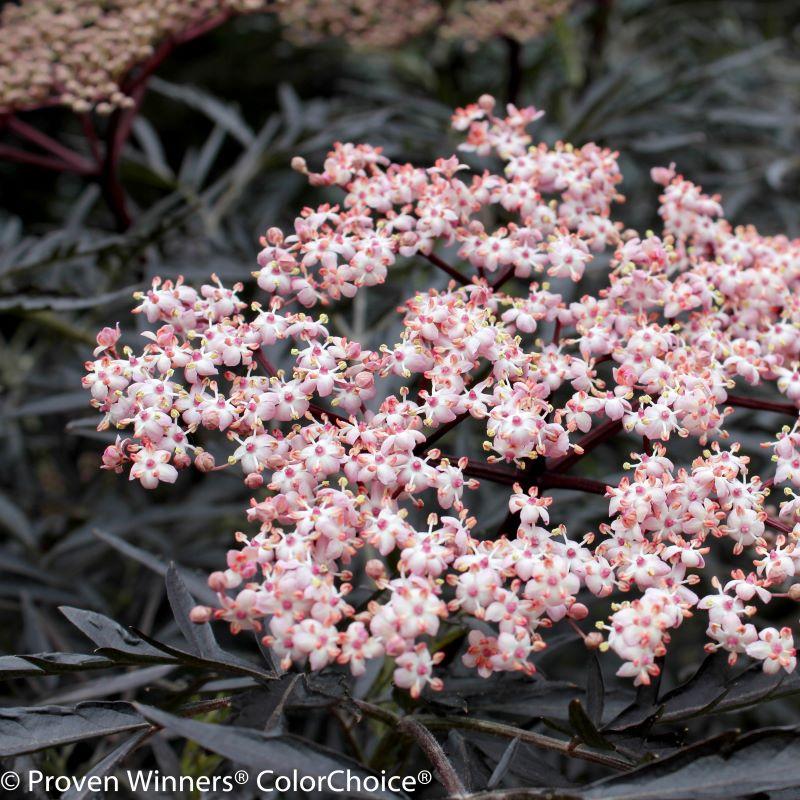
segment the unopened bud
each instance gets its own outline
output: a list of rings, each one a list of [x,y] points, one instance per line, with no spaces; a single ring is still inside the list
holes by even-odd
[[[385,575],[385,565],[378,559],[370,559],[365,566],[365,572],[370,578],[376,581],[382,579]]]
[[[584,639],[584,643],[587,649],[592,650],[600,648],[604,641],[602,634],[596,631],[588,634]]]
[[[125,455],[123,450],[116,445],[110,445],[103,451],[102,460],[103,468],[108,470],[121,471],[122,465],[125,460]]]
[[[119,339],[121,334],[119,323],[116,323],[116,328],[104,327],[97,335],[96,340],[98,345],[98,349],[107,349],[113,347]]]
[[[184,451],[176,451],[173,457],[173,462],[174,466],[178,469],[183,469],[187,468],[191,465],[192,461],[189,455]]]
[[[256,489],[261,487],[264,482],[263,477],[260,473],[256,472],[252,472],[246,476],[245,481],[245,485],[250,489]]]
[[[227,588],[227,581],[224,573],[220,571],[214,571],[208,578],[208,586],[215,592],[224,592]]]
[[[374,376],[370,372],[366,371],[362,371],[356,375],[355,380],[356,385],[360,388],[363,389],[371,388],[374,384]]]
[[[215,460],[212,454],[206,451],[199,450],[196,455],[194,461],[195,468],[204,473],[213,470],[215,466]]]
[[[195,606],[190,612],[189,618],[193,623],[200,624],[208,622],[211,618],[213,612],[211,608],[206,606]]]
[[[307,164],[305,158],[298,156],[294,156],[291,161],[291,168],[296,171],[302,174],[308,174]]]
[[[568,612],[569,617],[576,620],[581,620],[586,618],[589,612],[587,607],[583,604],[578,602],[573,603]]]
[[[397,634],[395,637],[390,638],[385,647],[386,653],[391,657],[396,657],[407,651],[407,641]]]
[[[800,602],[800,583],[796,583],[789,587],[787,594],[788,598],[796,602]]]

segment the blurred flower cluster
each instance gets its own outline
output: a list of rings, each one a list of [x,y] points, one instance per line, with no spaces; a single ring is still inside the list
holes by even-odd
[[[465,3],[447,4],[434,0],[412,0],[408,2],[364,0],[345,3],[326,0],[118,0],[102,3],[93,0],[25,0],[20,4],[6,3],[0,13],[0,113],[63,104],[80,113],[94,109],[101,113],[135,104],[124,82],[132,70],[159,56],[159,46],[170,47],[197,37],[221,24],[234,15],[255,12],[275,12],[294,41],[313,42],[329,37],[342,37],[352,45],[367,47],[393,47],[435,28],[447,36],[475,40],[504,36],[522,41],[542,34],[556,16],[566,11],[570,0],[539,0],[535,3],[518,0],[469,0]]]
[[[668,167],[656,169],[663,233],[639,235],[611,219],[621,177],[615,152],[594,145],[534,144],[526,129],[542,112],[511,106],[497,115],[493,98],[485,96],[453,115],[453,126],[466,134],[460,149],[477,168],[452,155],[427,168],[392,162],[373,146],[337,143],[317,174],[300,157],[292,163],[313,185],[341,189],[341,204],[302,209],[290,233],[268,229],[254,276],[269,300],[246,307],[238,284],[227,288],[217,279],[195,290],[180,280],[155,280],[135,310],[150,323],[142,353],[119,347],[120,328],[103,329],[84,381],[106,427],[131,430],[103,453],[104,466],[153,488],[193,465],[199,470],[240,469],[250,490],[269,490],[252,499],[247,516],[256,533],[238,532],[225,569],[209,577],[220,606],[194,608],[193,620],[225,619],[234,631],[257,630],[286,666],[348,664],[357,676],[371,658],[395,658],[394,682],[417,696],[426,685],[440,689],[438,636],[443,621],[471,628],[462,661],[485,676],[502,671],[533,671],[530,655],[546,647],[546,628],[564,618],[577,628],[590,612],[579,597],[631,596],[584,638],[587,646],[613,650],[624,662],[618,673],[644,685],[657,673],[672,631],[697,609],[707,613],[708,649],[761,660],[766,673],[796,667],[792,632],[754,626],[757,603],[798,595],[800,499],[790,489],[800,486],[798,287],[800,280],[800,242],[727,223],[718,200]],[[399,309],[404,324],[401,339],[372,350],[329,331],[327,315],[308,312],[387,281],[398,261],[422,257],[451,278],[447,288],[414,293]],[[773,410],[796,420],[763,445],[773,451],[778,471],[766,481],[755,474],[725,425],[737,405]],[[553,525],[552,486],[606,495],[609,519],[594,532]],[[634,433],[630,475],[614,486],[570,474],[570,469],[602,442]],[[485,532],[469,510],[469,493],[481,480],[507,486],[509,517],[497,535]],[[443,452],[445,435],[462,422],[482,427],[484,459]],[[229,459],[221,465],[197,443],[201,428],[223,432],[230,442]],[[715,546],[741,562],[730,575],[709,575],[704,558]],[[773,386],[789,403],[739,396],[730,392],[736,386]],[[668,450],[677,438],[695,440],[700,455],[681,465]],[[373,583],[368,602],[349,604],[356,569]],[[294,363],[286,373],[272,362],[271,348],[291,340]],[[788,487],[777,518],[770,516],[765,503],[773,483]],[[564,296],[586,281],[604,286],[570,301]],[[415,508],[425,507],[428,525],[412,524]]]
[[[98,111],[107,112],[116,107],[129,105],[132,101],[120,87],[120,79],[135,65],[151,57],[160,40],[183,33],[192,26],[226,18],[229,14],[256,10],[264,5],[260,0],[114,0],[102,4],[92,0],[27,0],[20,4],[6,3],[0,13],[0,110],[26,109],[47,105],[68,105],[77,112],[85,112],[96,106]]]
[[[538,37],[546,33],[556,18],[567,12],[574,0],[537,0],[533,3],[528,0],[468,0],[455,6],[457,11],[453,11],[453,4],[449,5],[449,12],[441,30],[443,36],[474,42],[483,42],[498,35],[521,43]]]
[[[572,0],[466,0],[454,2],[439,0],[411,0],[405,3],[394,0],[357,0],[342,3],[333,0],[274,0],[281,19],[287,27],[288,34],[293,40],[308,43],[330,36],[344,37],[351,45],[366,47],[393,47],[433,29],[442,37],[478,42],[501,36],[521,42],[540,36],[547,31],[554,19],[568,10]]]

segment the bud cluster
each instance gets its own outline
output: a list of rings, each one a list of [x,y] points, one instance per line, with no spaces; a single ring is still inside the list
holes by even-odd
[[[344,3],[339,0],[110,0],[101,4],[94,0],[23,0],[22,4],[6,3],[0,13],[0,113],[52,105],[66,105],[79,114],[93,109],[102,114],[134,105],[125,81],[133,70],[157,55],[158,47],[187,40],[216,26],[235,15],[258,12],[276,13],[291,40],[308,43],[331,37],[341,37],[352,45],[370,48],[395,46],[434,29],[447,37],[480,41],[499,35],[522,41],[542,34],[557,16],[567,11],[571,0],[500,0],[468,0],[462,3],[445,3],[440,0],[361,0]]]
[[[48,105],[65,105],[80,113],[95,108],[101,113],[109,113],[113,108],[130,106],[133,100],[121,89],[120,82],[130,69],[152,56],[160,41],[178,35],[193,25],[226,13],[240,13],[261,8],[264,0],[112,0],[102,3],[91,0],[25,0],[21,4],[5,3],[0,14],[0,111],[31,108]]]
[[[500,36],[523,42],[540,36],[547,31],[555,19],[569,9],[573,0],[458,0],[454,2],[439,0],[361,0],[345,3],[335,0],[272,0],[290,39],[305,44],[316,42],[330,36],[342,37],[350,44],[360,47],[394,47],[434,29],[442,39],[458,39],[473,43],[485,41]]]

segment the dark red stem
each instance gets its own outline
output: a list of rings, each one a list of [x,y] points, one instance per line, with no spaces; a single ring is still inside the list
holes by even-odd
[[[43,155],[32,153],[22,149],[0,144],[0,159],[11,161],[17,163],[23,163],[60,172],[75,172],[75,165],[64,161],[53,156]],[[90,173],[84,173],[82,169],[80,174],[93,174],[94,167]]]
[[[544,489],[555,488],[569,489],[594,494],[605,495],[608,485],[602,482],[586,478],[545,471],[535,479],[535,484]]]
[[[439,440],[443,437],[450,431],[471,415],[467,412],[464,412],[451,421],[440,426],[427,437],[425,441],[419,443],[414,450],[414,455],[419,455],[428,450]]]
[[[607,420],[578,441],[578,446],[583,452],[573,451],[558,459],[548,459],[547,471],[553,473],[562,473],[568,470],[584,456],[617,434],[622,428],[622,420]]]
[[[15,116],[11,115],[6,122],[7,128],[13,133],[27,140],[38,147],[56,157],[73,171],[80,174],[90,174],[96,171],[96,166],[79,154]]]
[[[99,169],[101,169],[102,161],[102,153],[99,138],[90,113],[84,113],[80,115],[81,125],[92,155]]]
[[[494,291],[498,290],[513,276],[514,272],[514,266],[508,268],[505,272],[492,283],[490,284],[490,288]]]
[[[797,417],[799,412],[798,408],[794,405],[790,403],[781,403],[733,395],[728,395],[726,403],[731,406],[752,409],[770,411]]]
[[[461,273],[434,253],[429,254],[421,254],[430,262],[463,285],[468,285],[472,282],[468,278]]]
[[[785,534],[790,534],[793,529],[773,517],[767,516],[764,520],[764,524],[769,527]]]
[[[516,471],[500,465],[492,464],[488,464],[484,462],[468,459],[467,465],[462,472],[469,477],[473,477],[477,479],[508,486],[512,486],[518,479]],[[460,457],[444,453],[443,452],[439,460],[446,458],[452,463],[457,463]]]

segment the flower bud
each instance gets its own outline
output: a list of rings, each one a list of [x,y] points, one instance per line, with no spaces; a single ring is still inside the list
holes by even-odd
[[[119,323],[117,322],[115,328],[105,327],[98,332],[96,339],[98,345],[98,349],[107,349],[113,347],[119,339],[121,334]]]
[[[587,649],[592,650],[598,649],[604,641],[603,635],[596,631],[590,633],[585,637],[584,642]]]
[[[246,486],[250,489],[255,489],[259,488],[263,485],[264,481],[263,477],[260,473],[256,472],[250,472],[246,477],[244,482]]]
[[[215,460],[213,455],[207,451],[199,450],[196,454],[194,461],[195,468],[204,473],[213,470],[215,466]]]
[[[395,657],[405,652],[407,648],[407,643],[401,636],[397,635],[391,638],[386,644],[385,649],[388,656]]]
[[[115,444],[105,448],[102,457],[102,469],[112,470],[119,473],[125,460],[125,454],[121,447]]]
[[[385,577],[385,565],[378,559],[370,559],[365,566],[365,572],[373,580],[378,581]]]
[[[362,389],[371,388],[374,384],[374,376],[369,371],[362,371],[355,376],[355,382],[358,387]]]
[[[204,413],[202,419],[202,423],[203,427],[209,430],[213,430],[219,428],[220,424],[220,418],[219,414],[216,410],[212,409]]]
[[[296,156],[291,159],[291,168],[296,171],[302,174],[308,174],[308,170],[306,160],[302,157]]]
[[[275,227],[271,227],[267,230],[266,237],[268,243],[274,246],[282,245],[284,238],[283,233],[280,228]]]
[[[211,618],[213,613],[211,608],[206,606],[195,606],[190,612],[189,618],[193,623],[200,624],[208,622]]]
[[[573,603],[568,612],[568,616],[573,619],[578,620],[585,619],[588,615],[588,608],[584,604],[577,602]]]
[[[174,465],[177,469],[183,469],[187,468],[191,465],[192,461],[189,455],[185,451],[177,450],[174,455],[172,461]]]
[[[800,583],[796,583],[789,587],[787,594],[788,598],[796,602],[800,602]]]
[[[671,164],[669,168],[663,167],[653,167],[650,172],[650,176],[652,181],[663,186],[667,186],[672,181],[675,176],[675,165]]]
[[[219,592],[224,592],[227,588],[227,581],[224,573],[220,571],[214,571],[208,578],[208,584],[212,591]]]

